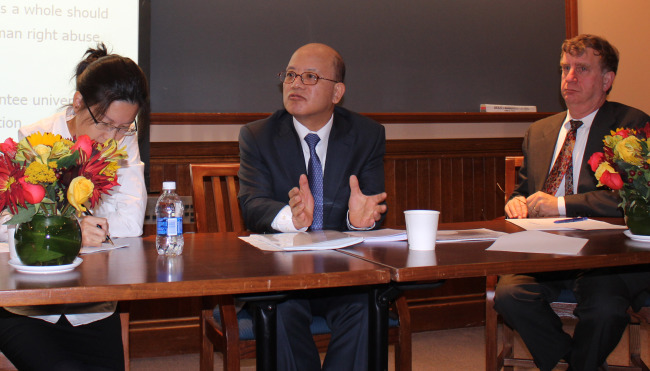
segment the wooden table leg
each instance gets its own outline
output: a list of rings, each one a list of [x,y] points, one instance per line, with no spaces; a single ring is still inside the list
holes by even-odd
[[[485,352],[486,360],[485,371],[496,371],[501,369],[502,365],[500,365],[498,360],[497,323],[497,313],[494,308],[494,292],[498,278],[498,275],[491,275],[486,277],[486,297],[485,301],[486,305],[485,310]]]

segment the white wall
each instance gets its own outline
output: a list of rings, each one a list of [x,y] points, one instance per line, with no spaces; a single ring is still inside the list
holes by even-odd
[[[620,55],[619,70],[609,99],[630,105],[650,113],[650,17],[650,0],[578,0],[578,28],[580,33],[590,33],[604,37],[619,49]]]

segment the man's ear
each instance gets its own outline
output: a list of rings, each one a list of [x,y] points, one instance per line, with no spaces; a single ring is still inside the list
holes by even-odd
[[[603,91],[607,92],[611,88],[616,75],[613,71],[608,71],[603,74]]]
[[[341,82],[335,83],[332,99],[333,104],[338,104],[341,100],[342,99],[345,92],[345,87],[344,83]]]

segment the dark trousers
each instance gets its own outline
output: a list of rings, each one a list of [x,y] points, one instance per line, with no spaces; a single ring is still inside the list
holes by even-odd
[[[552,370],[560,359],[565,359],[570,365],[571,370],[594,371],[605,362],[607,357],[618,343],[629,321],[628,308],[635,302],[635,298],[650,286],[650,272],[646,271],[648,266],[638,268],[614,269],[597,269],[593,270],[522,275],[507,275],[500,278],[495,295],[495,308],[502,316],[505,322],[520,334],[540,370]],[[561,321],[548,304],[556,300],[562,289],[571,289],[577,298],[577,306],[574,313],[579,320],[575,328],[573,337],[563,331]]]
[[[73,327],[64,316],[55,324],[38,319],[17,315],[0,308],[0,349],[19,371],[93,371],[124,370],[124,360],[119,313],[115,313],[105,319],[88,324]]]
[[[292,298],[277,305],[277,328],[278,370],[287,371],[302,371],[321,370],[321,364],[318,352],[309,328],[313,315],[323,316],[332,331],[327,353],[322,368],[324,370],[344,371],[348,370],[361,371],[367,370],[368,356],[368,334],[369,318],[368,295],[363,293],[350,293],[341,295],[329,294],[324,295],[320,292]]]

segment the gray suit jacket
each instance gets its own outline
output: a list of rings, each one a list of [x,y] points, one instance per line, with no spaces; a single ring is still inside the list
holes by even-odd
[[[305,160],[299,138],[293,126],[292,116],[285,110],[279,110],[268,118],[247,124],[241,129],[239,139],[240,152],[239,191],[239,198],[246,227],[255,233],[272,232],[271,224],[276,215],[288,202],[290,189],[299,185],[299,176],[306,173]],[[385,131],[383,126],[370,119],[337,106],[334,112],[333,125],[329,139],[324,177],[324,198],[323,203],[324,229],[347,230],[346,218],[350,193],[349,180],[350,175],[357,175],[363,193],[367,195],[377,194],[384,191],[384,177]]]
[[[605,102],[596,115],[593,122],[586,145],[578,182],[578,194],[565,196],[565,200],[567,216],[584,216],[623,217],[622,209],[618,208],[619,199],[618,192],[610,190],[605,187],[596,187],[597,181],[588,163],[590,157],[594,152],[603,152],[603,139],[605,135],[609,135],[611,130],[622,127],[640,127],[650,121],[650,117],[640,110],[615,102]],[[550,168],[559,131],[566,116],[566,111],[533,123],[529,128],[525,136],[522,148],[524,155],[524,163],[520,169],[518,185],[510,198],[520,196],[526,197],[542,189],[545,180]]]

